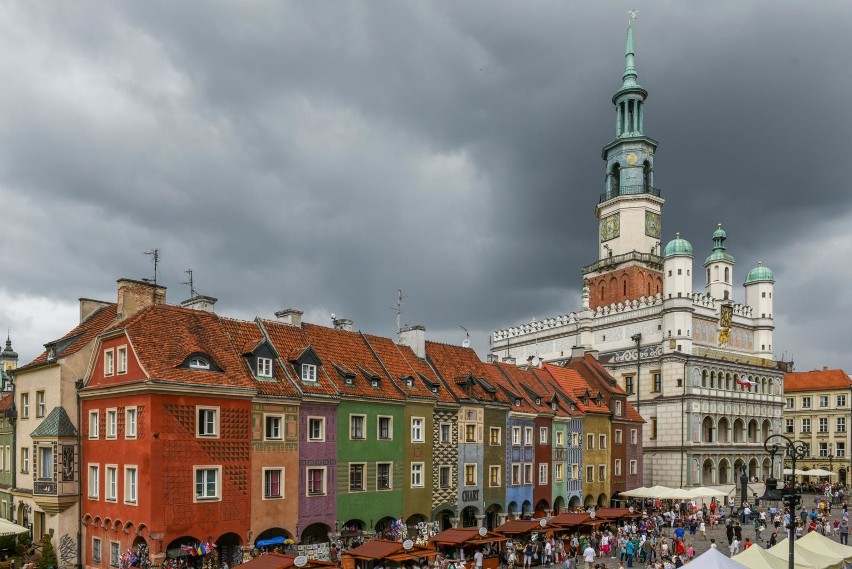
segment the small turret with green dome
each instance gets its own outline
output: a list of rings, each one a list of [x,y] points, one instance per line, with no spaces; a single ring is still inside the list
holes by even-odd
[[[693,249],[691,244],[686,240],[681,238],[679,232],[675,234],[675,238],[667,244],[664,250],[664,257],[669,257],[682,255],[692,257],[693,255]]]
[[[705,264],[706,265],[715,261],[724,261],[732,264],[736,263],[734,259],[730,254],[726,252],[726,248],[724,242],[727,238],[726,232],[722,228],[722,224],[719,222],[717,229],[713,234],[713,243],[714,241],[713,251],[710,256],[707,257]]]
[[[757,266],[748,273],[744,284],[747,285],[759,282],[768,282],[773,283],[775,282],[774,273],[770,268],[763,265],[761,260],[759,261]]]

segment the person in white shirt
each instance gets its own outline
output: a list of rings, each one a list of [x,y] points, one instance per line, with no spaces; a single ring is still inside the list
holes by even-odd
[[[483,554],[481,550],[477,550],[475,554],[474,555],[475,565],[476,569],[481,569],[483,565]]]
[[[589,543],[583,552],[584,560],[586,569],[593,569],[595,558],[595,550]]]
[[[730,548],[731,556],[733,556],[739,553],[740,551],[740,543],[735,537],[732,542]]]

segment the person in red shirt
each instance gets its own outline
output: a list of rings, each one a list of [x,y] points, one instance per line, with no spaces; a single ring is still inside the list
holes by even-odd
[[[744,550],[747,549],[752,546],[752,541],[751,543],[750,538],[747,537],[745,540],[744,545]]]

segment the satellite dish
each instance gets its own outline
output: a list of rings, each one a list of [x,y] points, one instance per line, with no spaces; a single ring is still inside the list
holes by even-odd
[[[413,548],[414,544],[413,540],[409,539],[406,539],[403,543],[403,547],[405,550],[409,550]]]
[[[538,367],[541,361],[541,359],[536,355],[535,354],[532,358],[531,362],[534,367]]]
[[[478,532],[481,537],[485,537],[486,536],[488,531],[487,528],[483,526],[479,528]]]
[[[305,555],[300,555],[294,558],[293,564],[297,567],[304,567],[308,562],[308,557]]]
[[[462,343],[462,347],[467,348],[471,347],[470,346],[470,340],[469,338],[465,338]]]

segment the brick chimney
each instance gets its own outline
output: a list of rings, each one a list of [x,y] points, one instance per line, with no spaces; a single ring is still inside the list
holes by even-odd
[[[516,358],[513,356],[504,356],[502,360],[503,362],[511,365],[515,365],[516,363]]]
[[[109,302],[85,298],[79,298],[79,306],[80,324],[100,308],[111,305]]]
[[[410,347],[417,357],[423,359],[426,357],[426,334],[425,327],[421,325],[405,325],[400,332],[398,344]]]
[[[335,329],[340,330],[352,331],[353,325],[353,320],[345,318],[335,318],[333,321],[333,325]]]
[[[303,311],[292,308],[289,308],[276,312],[275,315],[278,320],[286,324],[298,327],[301,327]]]
[[[214,312],[214,306],[218,299],[209,296],[201,295],[197,295],[181,302],[180,306],[185,308],[208,312]]]
[[[166,301],[166,287],[147,282],[128,279],[117,279],[117,293],[118,291],[117,302],[117,319],[125,319],[135,314],[146,307],[159,304],[164,304]]]

